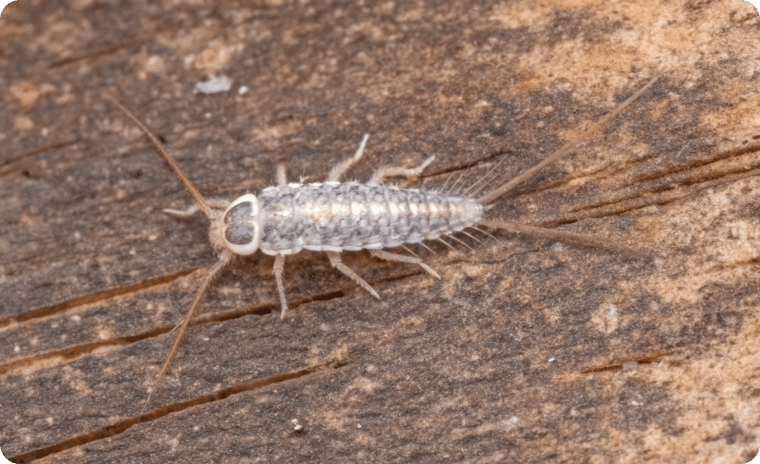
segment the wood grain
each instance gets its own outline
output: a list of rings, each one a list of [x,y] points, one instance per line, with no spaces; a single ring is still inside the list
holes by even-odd
[[[12,462],[412,462],[747,462],[760,447],[757,379],[760,365],[759,178],[758,12],[744,1],[642,3],[625,1],[403,2],[97,2],[84,0],[68,3],[23,1],[8,5],[0,20],[2,95],[0,153],[0,448]],[[456,253],[435,245],[436,254],[416,249],[444,278],[438,282],[415,267],[374,261],[365,253],[347,253],[344,260],[381,293],[379,302],[331,269],[325,256],[308,252],[285,261],[290,318],[280,323],[271,256],[237,260],[214,283],[143,423],[135,419],[203,272],[214,260],[203,217],[181,222],[161,214],[162,207],[184,208],[192,201],[142,135],[102,98],[113,93],[158,135],[205,196],[229,198],[273,184],[277,161],[286,160],[291,178],[321,179],[337,161],[353,154],[365,131],[371,133],[365,159],[350,175],[363,181],[381,164],[415,165],[434,153],[438,157],[417,186],[435,189],[452,176],[469,186],[499,162],[497,184],[536,164],[632,94],[660,69],[666,75],[603,133],[511,194],[496,201],[488,217],[594,235],[640,251],[636,256],[504,233]],[[231,91],[212,95],[193,93],[194,84],[214,74],[233,80]]]

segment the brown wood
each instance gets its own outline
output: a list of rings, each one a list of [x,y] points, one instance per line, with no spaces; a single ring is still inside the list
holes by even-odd
[[[758,50],[760,23],[757,11],[745,1],[613,2],[208,2],[54,2],[24,0],[9,4],[0,18],[2,101],[0,147],[0,449],[14,462],[511,462],[748,462],[760,447],[757,380],[760,364],[760,192]],[[380,292],[380,302],[331,269],[325,256],[310,252],[285,261],[286,290],[291,306],[288,320],[281,322],[270,256],[236,260],[214,283],[143,423],[133,423],[205,269],[215,262],[202,216],[181,222],[160,213],[163,207],[185,208],[191,199],[143,136],[102,97],[113,93],[156,133],[205,196],[229,198],[273,184],[277,160],[287,160],[290,178],[321,179],[337,161],[353,154],[365,132],[371,133],[365,160],[350,173],[362,181],[380,164],[416,165],[432,153],[438,157],[417,186],[435,189],[453,174],[469,186],[499,162],[497,185],[539,162],[636,91],[661,68],[666,75],[602,134],[495,204],[488,217],[598,236],[640,251],[636,256],[502,233],[480,245],[463,237],[475,250],[419,252],[444,278],[438,282],[416,267],[377,261],[362,253],[346,254],[344,260]],[[231,78],[233,89],[213,96],[193,93],[194,84],[216,73]]]

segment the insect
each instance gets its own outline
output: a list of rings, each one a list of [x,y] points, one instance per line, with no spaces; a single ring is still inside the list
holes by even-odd
[[[201,210],[210,220],[209,239],[218,255],[218,260],[206,273],[181,325],[178,333],[138,417],[140,419],[173,359],[195,311],[214,277],[220,273],[234,256],[248,256],[259,250],[275,257],[273,270],[281,304],[281,319],[285,316],[288,308],[283,285],[284,257],[305,249],[326,252],[330,264],[378,299],[378,293],[355,272],[343,263],[340,255],[342,251],[367,249],[371,255],[381,259],[418,265],[428,273],[440,279],[439,275],[419,258],[385,250],[454,234],[477,225],[519,233],[531,233],[569,240],[593,241],[593,238],[567,232],[528,226],[495,219],[483,219],[486,206],[509,191],[537,174],[542,168],[571,151],[606,125],[657,81],[662,73],[656,75],[624,102],[581,134],[541,162],[501,186],[478,198],[468,195],[436,193],[383,185],[382,180],[391,177],[417,178],[435,158],[431,157],[415,168],[381,167],[367,183],[340,182],[341,176],[362,158],[368,139],[366,134],[355,155],[333,167],[324,182],[307,184],[287,183],[283,164],[277,166],[277,185],[262,190],[258,196],[248,193],[231,202],[205,199],[152,133],[114,97],[108,97],[113,104],[144,132],[156,150],[178,176],[196,203],[185,210],[164,209],[165,213],[186,218]]]

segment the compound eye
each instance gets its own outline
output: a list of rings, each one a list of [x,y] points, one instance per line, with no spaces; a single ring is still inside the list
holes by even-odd
[[[241,246],[247,245],[253,242],[255,237],[255,226],[249,222],[239,222],[228,225],[225,229],[225,239],[229,244]]]
[[[225,213],[224,218],[224,224],[232,224],[251,217],[253,212],[253,202],[246,200],[238,203],[232,204]]]

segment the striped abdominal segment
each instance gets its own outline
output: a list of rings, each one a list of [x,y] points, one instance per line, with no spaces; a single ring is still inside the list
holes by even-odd
[[[302,249],[321,251],[340,251],[387,248],[409,243],[415,243],[459,231],[478,222],[482,216],[483,209],[481,205],[466,197],[385,186],[354,183],[327,182],[310,184],[290,184],[279,187],[271,187],[262,191],[258,198],[262,219],[262,240],[259,249],[269,255],[298,253]]]

